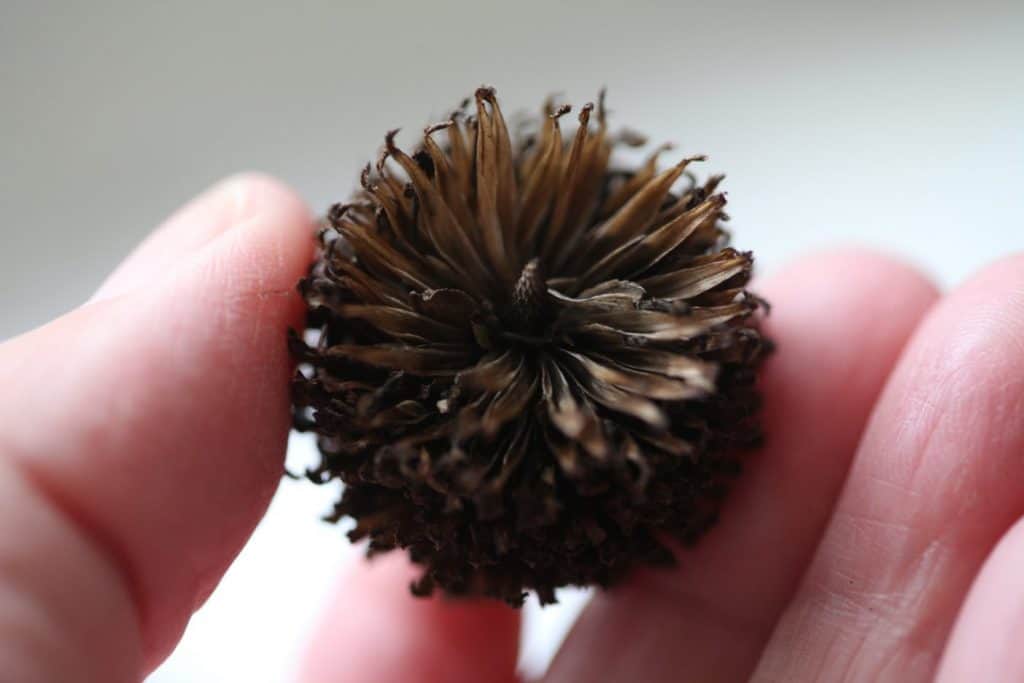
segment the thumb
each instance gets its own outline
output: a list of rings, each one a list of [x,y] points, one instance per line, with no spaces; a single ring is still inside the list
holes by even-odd
[[[0,347],[0,482],[5,490],[0,493],[0,670],[26,672],[15,680],[133,680],[168,654],[191,614],[210,591],[260,517],[280,477],[288,423],[286,327],[297,322],[301,304],[292,291],[311,258],[310,217],[297,196],[274,181],[243,177],[209,194],[154,235],[107,284],[94,302]],[[217,202],[234,202],[247,195],[246,210],[215,211]]]

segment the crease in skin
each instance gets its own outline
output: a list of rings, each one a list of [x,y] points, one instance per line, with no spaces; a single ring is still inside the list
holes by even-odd
[[[44,680],[65,680],[70,674],[68,657],[77,655],[75,671],[91,680],[101,671],[109,683],[137,681],[143,675],[139,603],[133,593],[129,575],[103,540],[74,519],[28,470],[9,457],[9,451],[0,450],[0,475],[7,486],[21,487],[22,495],[7,491],[4,502],[14,500],[23,516],[33,519],[36,535],[20,543],[22,553],[46,553],[45,543],[62,534],[68,535],[61,544],[62,549],[71,548],[76,560],[74,568],[58,568],[64,580],[85,578],[89,583],[74,588],[88,596],[81,601],[55,600],[45,590],[68,590],[68,585],[48,586],[45,573],[31,572],[27,584],[23,575],[19,590],[18,553],[0,555],[0,600],[3,604],[0,622],[0,670],[5,676],[15,674],[20,677],[8,680],[41,680],[38,675],[50,672]],[[120,633],[115,630],[116,624],[104,619],[102,625],[118,636],[114,652],[80,651],[88,644],[75,640],[84,634],[74,632],[76,621],[60,610],[80,610],[100,593],[104,593],[103,605],[124,619]],[[8,602],[10,588],[15,588],[22,608]],[[33,616],[44,623],[32,633]],[[16,628],[7,633],[11,616],[17,619]],[[97,615],[90,612],[83,620],[91,623]],[[6,651],[11,644],[17,645],[13,653]],[[121,613],[119,603],[127,608]],[[102,653],[112,657],[104,660]],[[74,576],[84,571],[86,576]]]
[[[809,612],[832,622],[838,633],[835,659],[846,660],[847,676],[835,680],[869,680],[882,675],[888,661],[905,661],[907,652],[918,652],[921,665],[933,670],[941,651],[933,648],[937,630],[942,628],[941,617],[927,613],[929,594],[950,558],[957,554],[943,534],[936,538],[929,538],[928,528],[910,523],[891,522],[866,516],[845,514],[836,523],[851,525],[851,531],[838,534],[846,539],[877,536],[879,529],[885,533],[885,540],[871,551],[882,556],[901,558],[881,582],[876,577],[873,583],[882,583],[874,590],[860,590],[858,576],[846,570],[840,556],[826,571],[840,580],[832,582],[826,575],[810,585],[816,588],[814,602],[819,608]],[[876,653],[869,661],[863,662],[857,653]],[[827,656],[820,661],[823,666],[834,659]],[[839,591],[833,585],[842,586]]]
[[[53,486],[46,476],[33,465],[39,459],[30,451],[30,446],[11,438],[9,433],[0,432],[0,462],[12,470],[44,500],[55,509],[80,537],[96,548],[111,564],[116,571],[135,608],[137,624],[141,624],[144,610],[141,585],[136,579],[138,572],[132,565],[129,553],[111,535],[104,532],[103,526],[74,504],[68,497],[61,495],[57,487]],[[7,366],[11,358],[33,356],[16,347],[16,343],[31,343],[32,335],[44,333],[44,327],[0,345],[0,357],[3,366]],[[84,447],[89,448],[89,432],[103,429],[105,422],[90,425],[81,441]],[[17,366],[3,375],[11,377],[20,370]],[[94,304],[106,305],[109,301]],[[5,382],[3,386],[11,386]]]
[[[893,489],[894,495],[899,495],[915,499],[919,499],[925,494],[922,488],[906,486],[877,475],[870,475],[868,478],[872,487]],[[880,523],[885,523],[880,519],[874,518],[871,520]]]
[[[88,515],[59,493],[55,487],[51,486],[45,477],[31,467],[32,457],[14,458],[9,457],[10,451],[2,450],[0,456],[10,467],[20,473],[23,480],[29,485],[60,514],[62,519],[74,529],[80,537],[95,547],[110,563],[117,573],[136,611],[136,623],[141,625],[144,604],[142,588],[136,578],[138,571],[133,566],[129,558],[129,554],[111,535],[104,532],[101,525],[90,519]]]

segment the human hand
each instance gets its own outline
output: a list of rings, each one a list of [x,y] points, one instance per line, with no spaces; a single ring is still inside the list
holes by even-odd
[[[1019,680],[1024,661],[1013,648],[1014,625],[1024,624],[1024,593],[1013,582],[1024,566],[1024,502],[1016,476],[1024,451],[1024,257],[999,262],[941,300],[925,279],[892,260],[859,251],[808,258],[756,287],[776,306],[767,327],[780,348],[764,369],[767,448],[751,456],[718,526],[671,571],[641,571],[623,586],[596,596],[558,655],[546,681],[746,680],[838,680],[961,680]],[[33,332],[0,344],[0,670],[4,681],[135,681],[166,656],[260,517],[280,478],[289,420],[286,328],[301,321],[301,304],[293,289],[311,259],[310,216],[294,194],[266,178],[243,177],[218,186],[172,217],[117,270],[88,304]],[[359,564],[344,578],[309,649],[302,681],[515,681],[518,616],[496,603],[413,599],[405,588],[412,571],[399,554]]]

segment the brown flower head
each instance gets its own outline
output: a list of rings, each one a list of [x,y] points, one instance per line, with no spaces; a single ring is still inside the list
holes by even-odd
[[[698,185],[686,171],[694,156],[658,172],[658,151],[637,168],[621,171],[610,164],[615,146],[642,144],[635,134],[611,134],[602,102],[581,108],[575,133],[564,139],[560,123],[571,108],[548,106],[533,128],[510,136],[492,88],[475,93],[475,113],[455,112],[449,121],[427,128],[418,149],[407,155],[389,134],[377,164],[365,168],[356,197],[329,210],[318,259],[299,287],[309,307],[306,339],[292,335],[292,351],[302,365],[293,382],[296,428],[318,433],[322,462],[307,475],[317,482],[340,478],[345,489],[331,519],[354,518],[353,540],[368,538],[370,553],[404,547],[425,572],[413,592],[494,596],[519,605],[528,589],[549,603],[559,585],[611,584],[637,563],[671,563],[665,537],[692,542],[713,523],[728,480],[738,469],[737,453],[759,440],[754,371],[766,347],[752,319],[761,302],[747,291],[752,255],[728,248],[718,176]]]

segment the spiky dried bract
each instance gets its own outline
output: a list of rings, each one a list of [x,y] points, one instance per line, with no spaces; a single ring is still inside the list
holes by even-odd
[[[609,133],[603,105],[582,107],[574,133],[564,136],[560,125],[569,108],[548,106],[533,130],[511,137],[492,89],[482,88],[451,120],[427,128],[418,149],[407,155],[390,132],[376,165],[365,167],[357,196],[329,212],[318,259],[300,288],[309,307],[307,340],[293,334],[292,351],[303,365],[293,382],[296,427],[318,432],[322,462],[308,474],[314,481],[343,480],[345,490],[330,519],[354,518],[353,540],[368,538],[370,553],[405,547],[425,572],[413,592],[492,596],[519,605],[528,589],[549,603],[560,585],[611,584],[637,563],[671,563],[665,537],[692,542],[713,523],[728,480],[738,469],[738,453],[759,441],[754,371],[766,347],[752,317],[761,302],[747,291],[752,255],[727,248],[718,176],[698,185],[686,171],[692,157],[659,172],[656,153],[634,170],[615,170],[610,157],[617,145],[635,145],[636,135]]]

